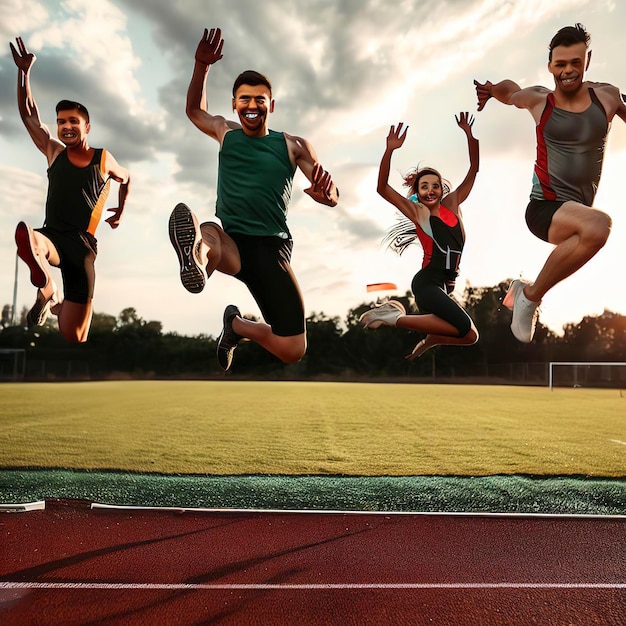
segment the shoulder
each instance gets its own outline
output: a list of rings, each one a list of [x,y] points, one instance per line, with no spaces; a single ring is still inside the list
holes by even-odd
[[[302,147],[309,144],[305,138],[285,132],[282,132],[278,134],[282,134],[287,144],[291,148],[297,148]]]
[[[595,82],[587,81],[583,84],[587,87],[591,88],[598,96],[611,99],[618,103],[622,100],[621,92],[619,88],[611,84],[602,82]]]
[[[441,199],[441,203],[440,204],[445,210],[458,216],[460,212],[460,205],[458,201],[458,194],[456,189],[455,189]]]
[[[547,97],[553,91],[543,86],[537,85],[536,86],[532,86],[521,89],[513,94],[511,98],[511,103],[525,108],[529,108],[532,106],[545,101]]]
[[[619,93],[619,89],[613,85],[609,83],[605,82],[585,81],[584,85],[592,88],[596,90],[606,91]]]
[[[610,121],[618,110],[622,110],[624,107],[624,103],[620,89],[609,83],[587,81],[585,85],[592,89],[604,107],[609,121]]]

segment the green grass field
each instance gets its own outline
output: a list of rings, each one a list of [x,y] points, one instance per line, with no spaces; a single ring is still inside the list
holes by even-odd
[[[46,468],[80,470],[116,470],[146,473],[213,475],[488,476],[493,475],[570,476],[621,478],[626,476],[626,401],[617,390],[565,389],[494,386],[292,382],[185,381],[129,381],[119,382],[4,384],[0,387],[0,468]]]

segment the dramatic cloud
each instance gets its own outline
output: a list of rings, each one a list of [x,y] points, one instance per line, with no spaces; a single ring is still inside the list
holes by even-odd
[[[6,48],[0,59],[0,193],[9,206],[0,215],[0,230],[6,234],[0,248],[0,262],[11,267],[14,260],[13,231],[17,217],[41,224],[46,186],[44,157],[33,146],[18,115],[15,100],[16,70],[7,46],[19,34],[38,58],[31,79],[41,115],[54,132],[54,104],[64,96],[86,103],[92,116],[91,145],[106,146],[133,174],[133,187],[123,227],[114,232],[101,225],[96,309],[116,314],[126,306],[135,306],[143,317],[163,320],[166,329],[218,332],[222,308],[231,299],[255,309],[241,285],[226,277],[211,278],[211,298],[189,296],[178,283],[175,259],[167,238],[167,217],[174,203],[185,200],[203,219],[213,219],[218,145],[195,128],[185,116],[185,101],[195,50],[204,27],[221,26],[225,40],[224,58],[209,71],[208,84],[209,111],[232,118],[231,89],[235,76],[252,67],[270,76],[277,104],[270,126],[308,138],[341,189],[341,203],[335,210],[315,204],[302,191],[308,182],[298,173],[288,220],[296,242],[293,262],[309,307],[340,315],[359,298],[372,272],[407,287],[421,260],[418,247],[400,259],[382,250],[380,240],[395,218],[394,209],[375,194],[377,171],[389,126],[403,120],[410,126],[406,143],[393,158],[391,184],[401,189],[400,173],[419,163],[436,165],[455,186],[464,177],[468,164],[466,142],[453,117],[460,111],[475,112],[474,130],[481,143],[481,169],[474,189],[464,208],[468,239],[460,279],[489,285],[523,271],[530,277],[550,251],[526,231],[523,219],[534,155],[533,123],[528,113],[490,102],[484,111],[477,114],[473,81],[512,79],[523,85],[550,84],[546,66],[548,41],[559,27],[581,21],[590,29],[594,54],[588,79],[609,81],[626,89],[626,70],[619,61],[626,7],[611,0],[460,0],[434,3],[423,0],[276,0],[269,2],[207,0],[31,0],[26,11],[18,0],[0,0],[0,29]],[[565,312],[554,313],[546,302],[542,319],[554,324],[578,310],[610,302],[591,278],[587,285],[582,277],[576,287],[588,293],[583,302],[574,292]],[[609,210],[619,206],[619,179],[607,165],[598,198]],[[620,162],[626,151],[626,128],[617,120],[611,136],[607,161]],[[626,238],[617,218],[611,240],[593,265],[599,273],[610,271],[601,264]],[[20,300],[26,304],[33,294],[28,282],[20,282]],[[12,277],[0,276],[0,294],[12,293]]]

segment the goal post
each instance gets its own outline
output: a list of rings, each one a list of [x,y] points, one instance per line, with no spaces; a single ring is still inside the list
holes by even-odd
[[[554,372],[556,368],[562,366],[566,367],[568,366],[572,368],[572,375],[571,386],[582,386],[582,383],[588,381],[587,373],[591,367],[602,367],[608,369],[608,376],[603,379],[608,382],[613,382],[612,373],[612,368],[626,367],[626,362],[569,362],[549,362],[549,372],[548,379],[549,389],[552,391],[555,384],[555,379]],[[621,380],[621,376],[617,376],[617,381]]]
[[[0,349],[0,380],[20,380],[24,378],[26,362],[26,353],[25,349]]]

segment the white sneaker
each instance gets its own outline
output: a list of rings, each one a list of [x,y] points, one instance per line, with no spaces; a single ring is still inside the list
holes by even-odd
[[[526,343],[530,343],[534,335],[536,323],[539,316],[539,303],[530,300],[523,294],[524,286],[529,283],[518,279],[512,281],[508,291],[503,301],[504,305],[513,311],[511,326],[512,334],[521,342]]]
[[[382,325],[395,326],[397,321],[401,316],[406,315],[406,311],[403,305],[399,301],[390,300],[385,303],[373,308],[361,315],[359,321],[365,328],[376,329]]]

